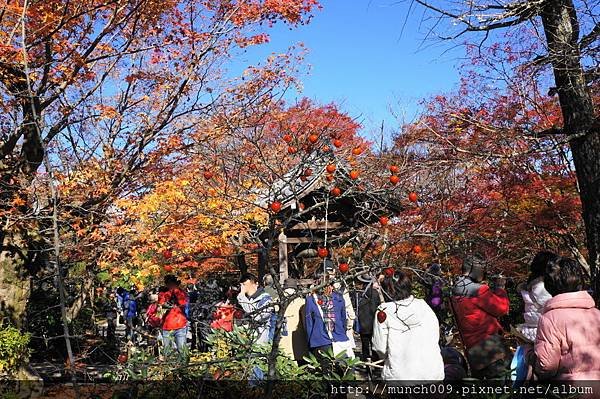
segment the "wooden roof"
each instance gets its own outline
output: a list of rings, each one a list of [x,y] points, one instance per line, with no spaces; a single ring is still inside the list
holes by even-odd
[[[396,215],[403,209],[400,199],[390,194],[389,190],[371,187],[368,181],[364,182],[365,187],[362,191],[354,187],[339,197],[330,196],[331,182],[326,180],[327,173],[326,168],[328,164],[335,163],[337,167],[336,174],[336,185],[343,190],[350,188],[356,183],[348,177],[350,169],[345,162],[339,162],[331,152],[325,153],[316,151],[309,155],[305,161],[293,168],[280,179],[274,183],[270,190],[259,196],[259,202],[261,206],[266,207],[275,200],[281,202],[282,208],[278,215],[281,219],[289,218],[293,219],[286,229],[286,235],[303,237],[307,234],[313,235],[322,230],[336,230],[340,233],[365,225],[378,222],[380,216],[385,215],[389,217]],[[312,170],[312,175],[303,179],[299,179],[309,165]],[[300,204],[304,205],[305,212],[300,210]]]

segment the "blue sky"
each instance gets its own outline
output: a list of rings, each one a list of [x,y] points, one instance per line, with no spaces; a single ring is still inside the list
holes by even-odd
[[[269,44],[252,48],[240,59],[244,63],[253,64],[274,52],[282,52],[294,43],[302,42],[310,50],[305,62],[311,66],[310,74],[303,78],[303,93],[291,93],[286,97],[292,101],[301,96],[306,96],[320,103],[336,102],[345,111],[362,122],[364,127],[363,135],[369,136],[385,121],[385,127],[391,128],[398,125],[389,110],[391,106],[400,115],[410,121],[418,111],[418,100],[431,95],[450,90],[456,86],[458,81],[457,65],[461,62],[462,50],[447,42],[442,43],[436,40],[424,40],[429,26],[429,21],[422,22],[422,9],[412,9],[403,32],[402,27],[408,13],[409,1],[381,0],[322,0],[323,10],[315,12],[310,24],[293,29],[281,24],[270,31],[271,40]]]

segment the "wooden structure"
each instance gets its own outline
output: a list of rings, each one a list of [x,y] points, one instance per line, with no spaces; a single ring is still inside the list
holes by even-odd
[[[279,276],[282,283],[289,277],[303,278],[315,270],[310,270],[309,263],[323,263],[317,256],[317,248],[327,246],[330,250],[344,244],[354,237],[358,229],[366,225],[379,223],[379,217],[385,215],[390,217],[401,211],[400,200],[391,196],[389,190],[369,188],[367,182],[361,183],[366,186],[357,190],[356,182],[348,178],[348,168],[336,161],[331,154],[314,154],[303,164],[289,171],[281,180],[274,184],[268,195],[263,196],[261,205],[265,206],[276,200],[282,203],[282,210],[276,215],[283,227],[278,233],[274,247],[278,253],[270,259],[277,260],[279,267]],[[342,190],[342,195],[338,197],[333,196],[330,191],[334,183],[327,181],[326,165],[336,162],[335,185]],[[309,164],[313,174],[307,177],[304,173]],[[274,232],[264,232],[261,238],[266,240],[268,235]],[[259,274],[265,274],[264,267],[259,266]]]

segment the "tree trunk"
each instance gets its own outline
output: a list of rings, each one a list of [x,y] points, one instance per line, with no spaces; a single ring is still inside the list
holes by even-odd
[[[600,130],[595,117],[594,107],[590,91],[587,87],[581,63],[581,55],[579,47],[579,23],[572,0],[550,0],[545,2],[541,15],[548,46],[549,58],[551,62],[563,117],[565,134],[571,136],[570,145],[576,170],[583,210],[583,219],[585,223],[589,263],[592,279],[592,285],[596,299],[600,298],[600,285],[598,269],[598,252],[600,248]]]
[[[262,279],[265,274],[268,267],[269,259],[269,253],[270,249],[265,248],[261,248],[259,249],[258,264],[258,275],[259,281],[262,281]]]
[[[79,293],[75,300],[71,305],[66,311],[66,317],[69,322],[72,322],[79,314],[79,313],[83,308],[88,298],[91,305],[93,305],[94,281],[94,277],[91,272],[86,270],[81,287]]]
[[[277,278],[279,273],[272,267],[269,267],[270,273],[273,278],[273,283],[275,288],[278,292],[279,300],[279,305],[277,309],[277,317],[273,339],[271,349],[267,359],[268,371],[267,387],[264,395],[266,399],[272,399],[274,395],[275,382],[278,377],[276,368],[277,360],[279,353],[279,346],[281,338],[282,329],[285,321],[285,314],[288,306],[295,297],[286,298],[282,286]]]
[[[41,110],[39,97],[30,92],[24,67],[1,63],[0,68],[0,84],[4,85],[10,94],[21,106],[22,119],[18,132],[10,142],[3,145],[0,154],[0,198],[2,207],[16,196],[26,196],[28,184],[34,179],[34,175],[44,159],[44,149],[39,130],[41,123]],[[4,230],[6,226],[0,226],[0,317],[6,318],[19,328],[23,326],[25,318],[25,311],[30,295],[30,279],[34,265],[32,261],[36,255],[34,251],[29,251],[31,240],[38,232],[31,232],[32,227],[27,227],[25,231]],[[26,209],[22,214],[26,216],[31,209]],[[20,143],[20,150],[16,145]]]
[[[241,275],[247,273],[248,269],[248,267],[246,261],[244,252],[240,252],[235,255],[234,262],[237,266],[240,271]]]
[[[22,238],[17,234],[11,234],[7,233],[3,238],[1,245],[0,258],[0,318],[7,320],[19,329],[24,325],[26,308],[30,293],[30,275],[27,266],[27,246]]]

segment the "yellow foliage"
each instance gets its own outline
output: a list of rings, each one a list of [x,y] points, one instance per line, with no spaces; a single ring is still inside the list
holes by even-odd
[[[162,273],[196,269],[195,275],[222,268],[227,264],[221,259],[205,259],[214,256],[230,255],[240,242],[250,244],[248,234],[250,227],[267,224],[268,214],[260,207],[252,205],[253,197],[240,193],[240,201],[230,194],[226,196],[214,189],[214,185],[208,185],[197,168],[181,173],[174,178],[160,182],[154,186],[152,190],[139,197],[128,197],[117,200],[116,204],[122,214],[122,219],[128,221],[123,225],[110,227],[115,244],[121,247],[119,252],[125,255],[122,259],[115,259],[106,249],[103,261],[121,265],[120,275],[132,274],[129,281],[133,283],[159,278]],[[170,254],[167,258],[163,254],[167,249]]]

